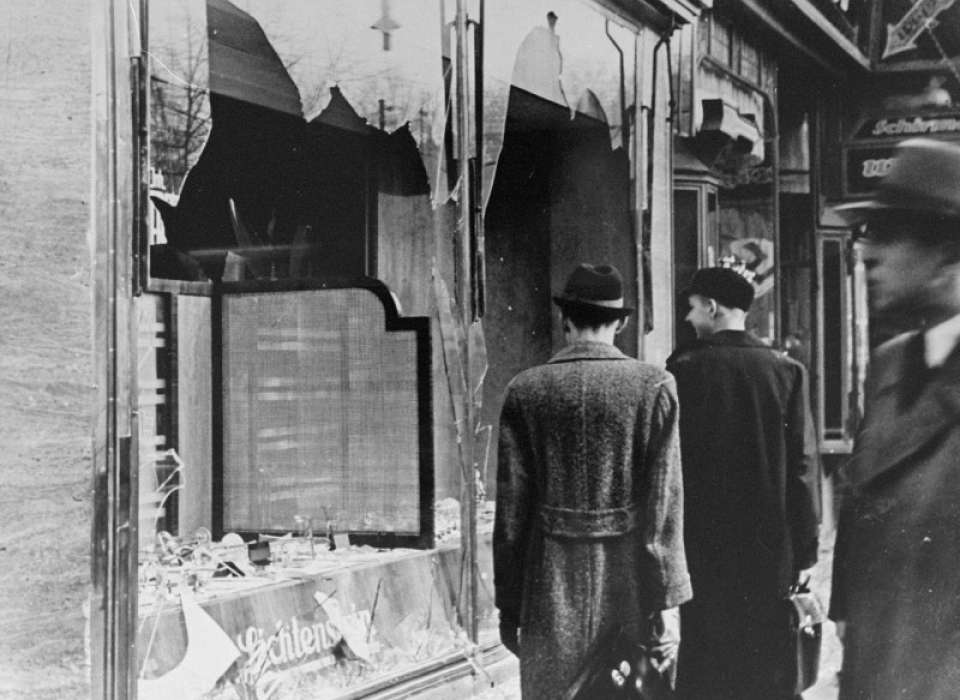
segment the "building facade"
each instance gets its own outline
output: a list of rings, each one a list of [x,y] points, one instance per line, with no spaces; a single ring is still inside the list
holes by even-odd
[[[623,270],[639,323],[621,340],[625,352],[662,361],[673,348],[671,37],[676,27],[693,22],[706,3],[679,1],[440,2],[428,6],[389,2],[276,4],[254,0],[127,4],[105,0],[96,4],[95,32],[108,40],[95,47],[96,205],[94,213],[98,395],[95,471],[98,498],[91,619],[94,692],[108,698],[172,694],[195,663],[204,668],[197,683],[250,692],[307,687],[328,696],[355,697],[430,685],[503,659],[492,598],[490,535],[494,481],[491,453],[502,391],[513,374],[554,354],[563,339],[549,299],[578,261],[612,260]]]
[[[853,91],[866,82],[870,73],[868,49],[869,12],[862,3],[802,2],[763,4],[745,1],[719,3],[682,31],[676,48],[677,154],[675,161],[675,271],[684,279],[698,266],[720,264],[739,265],[752,275],[757,295],[748,323],[758,336],[802,362],[809,370],[822,450],[826,455],[847,453],[851,445],[865,352],[854,321],[866,311],[862,280],[851,263],[853,252],[848,229],[831,225],[830,204],[839,173],[839,157]],[[684,310],[678,306],[675,333],[678,343],[688,339],[691,331],[681,321]]]

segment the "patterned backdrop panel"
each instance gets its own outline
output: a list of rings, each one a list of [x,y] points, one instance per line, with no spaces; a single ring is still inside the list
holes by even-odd
[[[417,333],[413,331],[386,331],[385,307],[377,295],[366,289],[328,289],[234,295],[223,298],[223,359],[224,422],[223,509],[225,530],[294,530],[296,516],[311,516],[315,530],[322,533],[329,523],[336,531],[420,533],[420,466]]]

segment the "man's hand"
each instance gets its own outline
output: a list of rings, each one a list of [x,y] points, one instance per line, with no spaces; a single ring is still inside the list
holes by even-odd
[[[519,657],[519,629],[517,624],[507,621],[501,620],[499,626],[499,632],[502,645],[515,655]]]
[[[662,674],[676,662],[678,654],[680,641],[680,618],[679,607],[653,612],[650,617],[650,638],[648,642],[648,649],[651,661],[655,669]]]

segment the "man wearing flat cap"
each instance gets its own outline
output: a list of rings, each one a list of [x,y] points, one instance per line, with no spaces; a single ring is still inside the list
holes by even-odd
[[[691,597],[682,537],[682,492],[677,403],[673,377],[655,366],[625,356],[613,343],[633,310],[624,306],[622,278],[614,266],[581,264],[572,272],[562,293],[555,297],[567,345],[545,364],[521,372],[508,384],[500,418],[494,550],[495,587],[502,642],[519,657],[523,698],[562,698],[597,640],[620,626],[636,641],[654,640],[658,663],[669,667],[675,657],[680,632],[676,607]]]
[[[693,344],[679,349],[668,359],[667,368],[676,378],[680,405],[685,499],[685,541],[695,598],[681,608],[682,638],[677,681],[679,697],[688,700],[778,700],[796,697],[791,672],[797,662],[788,658],[785,596],[803,571],[816,563],[820,506],[819,491],[820,467],[803,366],[769,347],[744,328],[754,296],[753,284],[732,268],[718,267],[697,270],[683,296],[691,307],[687,317],[699,337]]]
[[[840,696],[844,700],[954,700],[960,696],[960,349],[960,146],[926,139],[910,139],[901,144],[873,199],[837,208],[852,223],[864,225],[863,255],[867,271],[868,297],[874,316],[913,314],[919,328],[890,340],[873,351],[865,389],[866,408],[851,458],[842,471],[850,491],[839,518],[830,613],[845,644]]]

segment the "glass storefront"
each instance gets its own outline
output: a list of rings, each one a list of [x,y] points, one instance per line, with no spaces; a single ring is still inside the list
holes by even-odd
[[[649,262],[669,235],[669,108],[665,38],[631,19],[596,3],[574,0],[552,2],[368,0],[357,2],[186,0],[141,4],[133,19],[132,52],[142,60],[133,85],[134,138],[112,146],[133,156],[140,187],[132,199],[134,295],[115,287],[133,315],[131,409],[138,414],[129,443],[137,468],[139,530],[131,557],[136,593],[121,600],[135,618],[130,666],[141,698],[213,692],[216,697],[362,695],[453,663],[474,664],[498,645],[491,553],[497,420],[502,392],[514,373],[548,359],[563,343],[550,297],[578,262],[614,262],[625,276],[627,303],[645,309],[646,326],[619,337],[625,352],[637,356],[655,304],[672,309],[671,295],[651,292]]]

